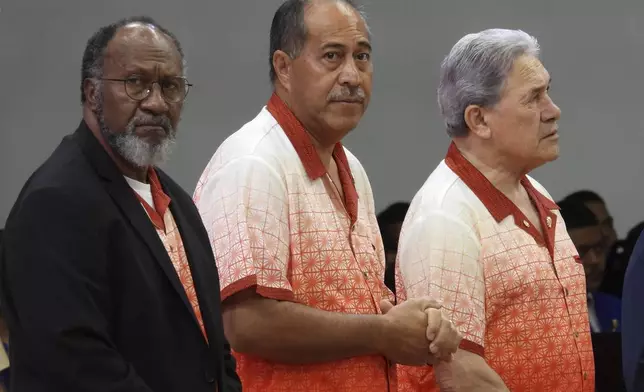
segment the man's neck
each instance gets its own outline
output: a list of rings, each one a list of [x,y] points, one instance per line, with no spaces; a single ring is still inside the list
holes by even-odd
[[[499,154],[491,153],[475,153],[470,143],[463,141],[455,141],[456,145],[463,156],[468,161],[488,179],[493,186],[512,200],[522,192],[521,180],[523,179],[526,173],[522,170],[517,170]],[[486,151],[486,149],[477,149],[481,151]]]
[[[335,144],[331,145],[325,145],[320,142],[316,137],[314,133],[309,132],[305,126],[306,131],[311,137],[312,142],[323,164],[328,171],[332,164],[333,157],[333,153],[335,148]]]
[[[119,155],[115,153],[104,138],[95,115],[92,113],[90,109],[85,107],[83,111],[83,119],[92,133],[103,147],[107,153],[114,162],[119,170],[123,175],[143,183],[148,183],[148,168],[141,168],[135,167],[129,163]]]
[[[277,95],[285,104],[293,114],[302,124],[304,129],[310,137],[313,145],[327,171],[331,166],[331,162],[333,158],[333,152],[338,141],[334,141],[330,142],[322,139],[321,135],[325,133],[313,124],[307,124],[306,121],[303,121],[302,116],[298,116],[289,101],[288,95],[281,87],[276,87],[275,92]]]

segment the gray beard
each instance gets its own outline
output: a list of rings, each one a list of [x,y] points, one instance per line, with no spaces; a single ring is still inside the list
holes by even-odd
[[[143,118],[140,116],[133,117],[128,123],[124,132],[115,132],[106,125],[103,112],[103,103],[101,99],[96,113],[101,132],[104,138],[113,151],[134,167],[141,168],[145,168],[153,166],[157,166],[167,161],[174,147],[176,140],[176,129],[173,128],[169,120],[166,116],[150,116]],[[142,123],[149,123],[162,126],[166,131],[166,136],[158,142],[154,143],[140,137],[136,133],[136,126]]]

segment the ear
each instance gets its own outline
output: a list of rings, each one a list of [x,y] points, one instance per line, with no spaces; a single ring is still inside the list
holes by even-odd
[[[465,110],[464,114],[464,118],[467,125],[470,131],[471,132],[484,139],[489,139],[491,136],[491,131],[487,123],[486,114],[486,110],[478,105],[469,105]]]
[[[98,107],[99,101],[99,95],[98,97],[99,92],[98,85],[96,81],[88,78],[83,81],[83,91],[86,99],[86,103],[92,111],[96,111]]]
[[[291,80],[292,66],[292,60],[290,56],[285,52],[280,50],[276,50],[273,55],[272,61],[274,70],[275,70],[276,78],[284,88],[288,91],[290,91]]]

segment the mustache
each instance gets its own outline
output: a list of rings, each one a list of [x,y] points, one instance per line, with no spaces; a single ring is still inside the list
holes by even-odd
[[[171,133],[173,130],[172,124],[170,120],[167,116],[163,115],[153,116],[142,116],[140,115],[133,118],[130,122],[132,128],[139,126],[158,126],[163,128],[167,133]]]
[[[341,89],[331,92],[328,97],[328,100],[332,102],[353,102],[362,103],[366,98],[366,94],[361,87],[352,88],[346,87],[342,87]]]

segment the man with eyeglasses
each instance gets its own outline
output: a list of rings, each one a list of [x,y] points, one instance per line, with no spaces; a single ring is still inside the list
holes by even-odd
[[[589,320],[592,333],[620,332],[621,324],[621,302],[619,298],[599,291],[606,270],[606,251],[602,225],[590,208],[583,203],[573,199],[564,199],[558,203],[568,233],[579,254],[579,261],[583,264],[586,280],[586,286],[588,301],[588,308]]]
[[[223,331],[220,310],[218,275],[208,237],[190,196],[156,166],[167,158],[174,142],[183,102],[190,86],[184,76],[183,52],[176,37],[148,17],[125,19],[98,30],[89,40],[83,57],[81,91],[83,118],[77,130],[66,138],[26,184],[7,221],[0,257],[1,300],[11,335],[12,390],[24,392],[34,391],[205,392],[242,390]]]

